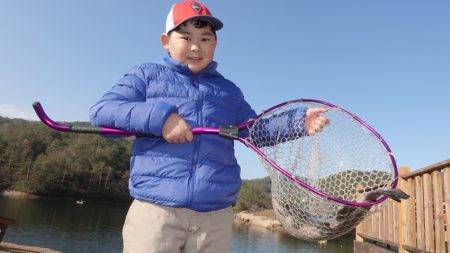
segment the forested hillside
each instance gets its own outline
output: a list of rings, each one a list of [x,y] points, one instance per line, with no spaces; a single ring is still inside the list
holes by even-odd
[[[130,146],[132,138],[119,138],[109,139],[98,135],[63,133],[48,128],[39,122],[32,122],[24,120],[12,119],[0,117],[0,192],[4,190],[18,191],[42,195],[50,195],[67,196],[120,201],[129,200],[128,186]],[[240,199],[234,208],[241,210],[267,208],[271,206],[270,199],[270,182],[268,178],[252,180],[244,180],[240,195]],[[70,124],[82,126],[89,123],[76,122]]]
[[[120,200],[128,199],[127,183],[129,172],[129,156],[130,138],[120,138],[110,139],[95,135],[63,133],[52,130],[37,122],[4,118],[0,117],[0,190],[9,190],[48,195],[63,195]]]

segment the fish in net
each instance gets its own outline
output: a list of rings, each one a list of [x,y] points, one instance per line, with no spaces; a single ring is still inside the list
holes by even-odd
[[[322,101],[306,101],[300,100],[269,111],[254,122],[249,128],[249,141],[257,146],[264,154],[261,160],[271,179],[272,199],[273,208],[277,218],[289,233],[304,240],[317,241],[334,239],[351,231],[370,213],[370,207],[383,201],[388,195],[407,198],[396,186],[397,169],[393,155],[386,143],[368,124],[347,111]],[[305,132],[303,123],[297,115],[310,108],[323,108],[327,110],[324,114],[330,121],[320,132],[310,135]]]

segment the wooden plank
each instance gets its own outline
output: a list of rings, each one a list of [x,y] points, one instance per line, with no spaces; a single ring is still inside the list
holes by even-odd
[[[404,245],[405,250],[407,250],[407,252],[416,253],[437,253],[433,251],[433,252],[422,250],[420,250],[412,246],[408,245]]]
[[[443,196],[442,179],[440,171],[435,171],[431,174],[432,178],[433,199],[434,219],[434,224],[435,246],[435,252],[445,252],[445,242],[444,225],[443,200]]]
[[[447,248],[447,252],[450,252],[450,201],[450,167],[448,167],[443,170],[443,174],[444,181],[443,179],[444,186],[443,184],[444,192],[444,203],[446,214],[445,213],[445,218],[444,220],[447,227],[446,228],[446,234]]]
[[[423,177],[424,202],[424,207],[425,229],[425,250],[428,251],[434,251],[435,246],[434,241],[434,232],[433,225],[434,227],[433,210],[433,203],[432,188],[432,184],[431,175],[429,174],[424,174]]]
[[[386,221],[385,226],[387,229],[387,237],[389,241],[394,242],[395,242],[394,233],[394,229],[395,225],[397,222],[394,218],[393,209],[394,204],[393,202],[395,201],[388,199],[390,200],[384,201],[387,202],[387,208],[386,206],[387,212],[387,217]]]
[[[410,196],[410,199],[407,201],[406,206],[406,211],[403,215],[407,216],[406,219],[406,226],[408,230],[407,235],[407,239],[405,240],[405,244],[410,245],[414,245],[412,246],[417,247],[416,216],[416,204],[415,202],[416,198],[415,183],[415,179],[411,178],[409,178],[407,183],[409,191],[407,192]]]
[[[414,178],[415,182],[416,202],[416,213],[417,229],[416,227],[417,235],[417,248],[420,250],[425,250],[425,224],[424,219],[425,221],[424,206],[423,184],[423,180],[421,176],[418,176]]]
[[[39,247],[33,246],[18,245],[18,244],[4,242],[0,244],[0,252],[3,253],[62,253],[61,251],[57,251],[52,249]]]
[[[384,205],[383,205],[386,201],[382,202],[384,203],[378,205],[380,209],[380,218],[378,221],[378,232],[379,230],[378,238],[384,241],[386,241],[386,235],[385,231],[386,227],[385,225],[386,215],[385,216],[386,209]]]
[[[423,168],[419,170],[415,170],[409,173],[402,175],[402,178],[406,179],[411,178],[425,174],[432,174],[430,173],[437,170],[441,170],[447,167],[450,167],[450,159],[448,159],[429,166]]]
[[[397,218],[398,218],[396,223],[400,225],[397,226],[397,238],[396,242],[398,243],[399,247],[398,252],[405,252],[403,246],[408,237],[409,231],[407,219],[408,218],[406,214],[407,214],[408,203],[411,202],[411,199],[407,200],[402,200],[400,203],[396,204],[396,206]],[[399,174],[400,174],[399,183],[398,187],[404,191],[408,194],[410,194],[411,189],[408,189],[406,182],[401,176],[409,172],[409,168],[405,167],[401,168],[400,167]]]
[[[395,243],[399,243],[399,235],[398,237],[399,231],[399,226],[402,222],[400,218],[402,216],[398,215],[398,213],[399,207],[401,203],[397,203],[391,202],[393,203],[392,208],[393,213],[392,218],[394,220],[393,233],[393,240]]]
[[[0,216],[0,224],[14,225],[16,224],[16,220],[11,218],[5,217]]]
[[[374,212],[371,216],[371,229],[369,234],[374,237],[376,237],[378,234],[377,230],[378,228],[377,223],[378,215],[377,208],[376,206],[372,208],[374,208]]]
[[[393,247],[398,247],[398,244],[394,243],[392,243],[388,241],[378,240],[380,239],[376,237],[372,237],[368,235],[364,234],[360,234],[359,236],[363,237],[365,240],[366,241],[378,242],[379,243],[392,246]]]
[[[392,253],[396,251],[392,251],[385,248],[380,247],[374,244],[365,242],[354,241],[354,245],[353,252],[375,253]]]
[[[355,241],[363,242],[364,241],[363,237],[361,237],[360,238],[359,233],[365,233],[366,229],[366,224],[369,218],[370,217],[366,217],[363,221],[358,224],[355,229]]]
[[[381,205],[377,205],[378,211],[378,219],[376,220],[378,236],[381,240],[384,240],[384,234],[383,236],[384,227],[384,223],[382,221],[384,220],[383,215],[383,210]]]
[[[385,216],[385,228],[386,240],[393,242],[392,230],[391,233],[389,233],[389,230],[393,228],[394,222],[393,224],[392,216],[389,212],[389,205],[391,204],[392,200],[389,199],[384,202]]]
[[[355,241],[362,242],[363,242],[363,238],[358,235],[360,233],[364,233],[364,228],[365,220],[364,220],[356,226],[355,230],[356,234],[355,237]]]

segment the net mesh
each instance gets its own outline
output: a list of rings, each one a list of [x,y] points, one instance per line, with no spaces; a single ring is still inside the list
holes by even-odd
[[[254,124],[249,127],[249,141],[259,148],[265,155],[290,174],[323,193],[344,200],[354,202],[365,202],[362,195],[358,194],[358,189],[390,188],[390,183],[394,178],[394,168],[390,158],[385,148],[375,135],[349,114],[338,108],[333,108],[314,102],[307,103],[299,101],[289,103],[266,113],[257,119]],[[280,172],[262,158],[263,164],[269,175],[272,183],[272,204],[277,218],[288,232],[301,239],[317,241],[333,239],[349,232],[369,214],[369,208],[349,206],[327,199],[298,184]],[[329,119],[329,124],[319,133],[312,135],[305,135],[303,120],[306,109],[318,107],[329,109],[324,115]]]

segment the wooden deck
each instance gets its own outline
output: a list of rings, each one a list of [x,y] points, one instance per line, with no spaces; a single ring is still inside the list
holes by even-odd
[[[0,253],[62,253],[59,251],[57,251],[45,248],[30,246],[17,245],[17,244],[3,242],[1,243],[0,244]]]
[[[415,171],[410,172],[409,168],[400,168],[400,177],[398,187],[410,195],[410,199],[403,201],[399,204],[391,200],[388,200],[372,208],[373,214],[366,218],[356,229],[355,248],[355,252],[386,252],[386,250],[393,252],[427,252],[450,253],[450,231],[447,227],[450,221],[450,215],[446,215],[450,207],[450,159]],[[373,251],[377,249],[381,251]]]
[[[2,242],[4,235],[5,235],[8,228],[8,226],[17,224],[16,223],[16,220],[11,218],[5,217],[0,216],[0,243]]]
[[[0,216],[0,253],[61,253],[61,252],[45,248],[30,246],[26,246],[14,244],[12,243],[2,242],[3,238],[7,231],[8,227],[12,225],[16,225],[16,220],[12,218]]]

